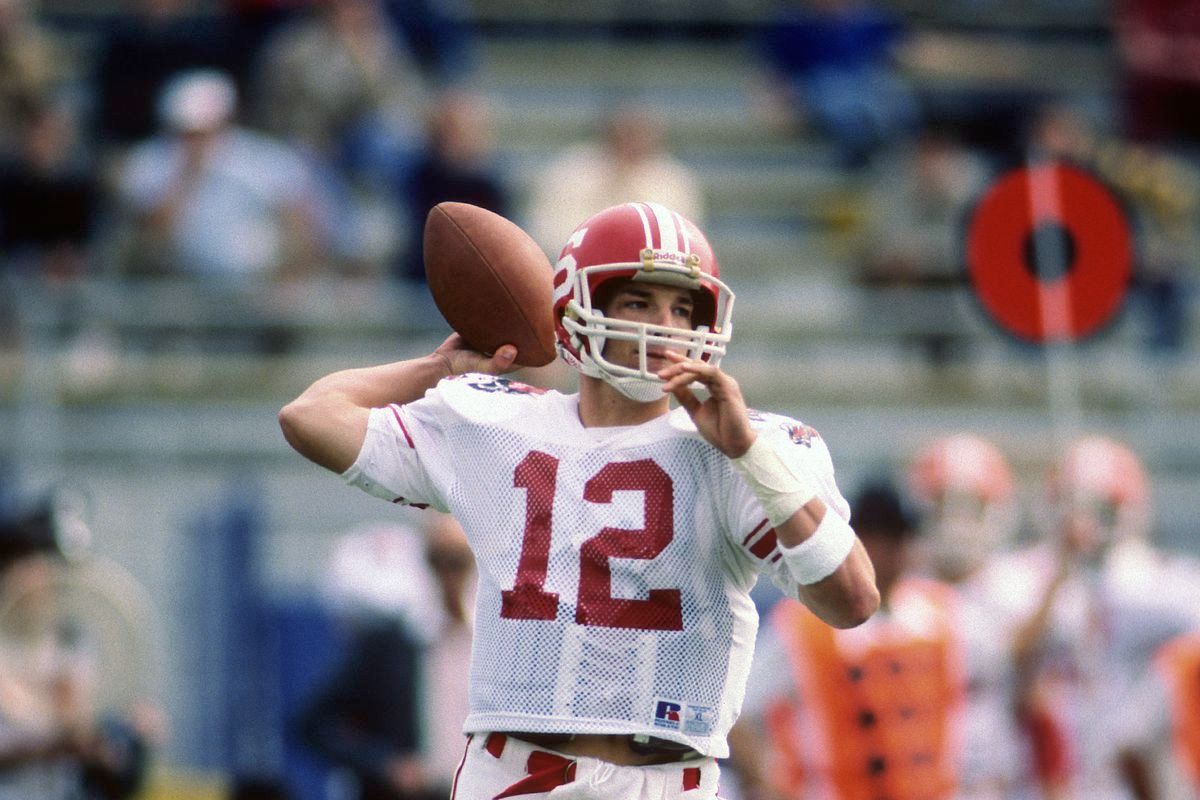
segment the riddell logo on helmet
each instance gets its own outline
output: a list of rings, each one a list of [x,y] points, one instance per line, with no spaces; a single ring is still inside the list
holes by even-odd
[[[676,266],[688,266],[688,261],[689,255],[675,250],[654,249],[650,251],[653,261],[657,263],[664,263]]]

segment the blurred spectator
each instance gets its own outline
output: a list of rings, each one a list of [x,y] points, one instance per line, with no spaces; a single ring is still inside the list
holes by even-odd
[[[168,80],[184,71],[200,68],[231,70],[236,66],[236,55],[229,33],[213,15],[198,14],[192,0],[137,0],[131,14],[121,17],[109,36],[101,41],[95,59],[95,126],[102,143],[107,146],[123,147],[151,136],[156,128],[156,102]]]
[[[233,32],[233,37],[241,56],[240,62],[242,70],[239,74],[243,87],[250,78],[254,66],[258,61],[263,46],[279,29],[312,5],[316,0],[222,0],[222,6]]]
[[[919,110],[915,95],[896,71],[894,59],[905,33],[900,20],[867,0],[793,0],[765,24],[761,40],[761,52],[783,106],[799,124],[806,125],[838,144],[848,167],[863,166],[881,145],[911,130],[919,119]]]
[[[471,93],[453,92],[441,96],[435,104],[428,126],[428,148],[402,185],[403,203],[409,214],[410,243],[398,273],[400,277],[413,281],[424,281],[423,242],[422,232],[427,214],[435,204],[445,201],[463,202],[482,207],[507,217],[512,214],[508,187],[501,179],[492,160],[492,135],[489,111],[485,97]]]
[[[381,0],[322,0],[298,19],[282,28],[266,43],[256,74],[255,116],[268,131],[305,150],[309,155],[348,171],[354,179],[388,181],[409,165],[421,146],[425,104],[425,86],[419,70],[388,19]]]
[[[1200,144],[1200,3],[1195,0],[1123,0],[1116,4],[1116,25],[1117,39],[1126,69],[1126,108],[1128,132],[1135,140],[1195,148]]]
[[[81,275],[88,265],[88,249],[96,224],[99,196],[98,182],[79,152],[75,120],[63,106],[43,104],[31,109],[23,118],[19,149],[16,157],[6,163],[0,161],[0,250],[3,254],[4,268],[53,280],[65,280]]]
[[[149,738],[162,725],[151,708],[133,709],[128,717],[97,714],[97,683],[105,677],[97,672],[95,630],[67,614],[61,593],[65,590],[63,556],[80,556],[91,538],[84,521],[63,495],[52,495],[49,501],[0,520],[0,799],[5,800],[119,800],[131,797],[141,788],[147,763]]]
[[[1031,157],[1067,160],[1093,172],[1124,199],[1137,237],[1138,259],[1134,281],[1135,295],[1141,302],[1148,319],[1147,345],[1154,353],[1176,354],[1187,341],[1189,322],[1188,293],[1200,263],[1200,175],[1193,164],[1152,145],[1140,145],[1102,134],[1083,114],[1065,105],[1051,105],[1040,110],[1031,127],[1028,146]]]
[[[35,21],[28,0],[0,0],[0,157],[11,155],[26,123],[28,113],[54,99],[52,95],[71,79],[73,71],[71,52],[54,34]]]
[[[568,149],[535,176],[529,210],[529,231],[543,248],[556,257],[580,220],[612,205],[632,201],[658,202],[703,226],[705,206],[699,181],[693,170],[668,153],[664,146],[666,123],[663,117],[649,106],[628,102],[614,108],[603,118],[603,140],[579,144]]]
[[[470,78],[477,66],[477,58],[472,34],[465,21],[472,11],[463,0],[385,0],[387,11],[402,32],[414,56],[428,79],[436,85],[443,88],[462,84]]]
[[[817,796],[849,800],[879,797],[955,798],[954,727],[963,684],[957,661],[952,599],[947,586],[911,576],[913,525],[894,487],[884,483],[863,487],[851,507],[856,530],[871,558],[883,603],[873,618],[857,628],[841,630],[824,625],[800,603],[789,598],[779,601],[759,635],[743,712],[731,737],[732,762],[750,800]]]
[[[921,293],[924,288],[944,289],[961,285],[964,279],[959,253],[962,219],[983,188],[989,172],[985,163],[946,131],[931,128],[921,131],[911,143],[892,150],[879,164],[867,202],[860,280],[867,286],[884,290],[879,298],[881,307],[872,311],[872,316],[903,326],[917,319],[921,327],[903,336],[907,343],[920,349],[931,364],[941,365],[950,360],[965,343],[953,333],[954,307],[940,298],[931,299]]]
[[[163,133],[133,148],[119,180],[119,192],[134,220],[139,241],[128,268],[137,272],[180,275],[234,284],[256,279],[302,275],[316,268],[322,247],[320,205],[317,189],[302,159],[287,145],[234,125],[236,91],[229,77],[211,70],[182,73],[166,85],[158,105]]]
[[[333,676],[317,690],[297,722],[300,733],[314,750],[354,774],[358,800],[430,800],[447,796],[466,741],[461,729],[468,712],[467,675],[471,641],[471,612],[474,591],[473,558],[463,532],[450,516],[438,515],[426,526],[422,545],[416,532],[399,526],[376,527],[350,532],[338,542],[327,587],[332,599],[352,623],[350,642]]]
[[[958,255],[961,220],[984,187],[989,172],[985,161],[965,147],[948,131],[930,128],[922,131],[908,144],[895,149],[876,171],[869,200],[862,280],[873,286],[957,286],[963,281],[962,267]]]

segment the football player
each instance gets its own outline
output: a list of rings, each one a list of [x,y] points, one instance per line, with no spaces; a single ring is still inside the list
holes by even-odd
[[[1042,776],[1055,796],[1098,798],[1140,797],[1144,770],[1128,760],[1127,742],[1138,739],[1134,731],[1152,728],[1142,717],[1149,713],[1161,719],[1156,707],[1141,700],[1140,689],[1157,651],[1168,641],[1200,626],[1200,591],[1194,567],[1187,560],[1161,552],[1150,544],[1150,496],[1148,476],[1140,458],[1128,447],[1106,436],[1086,435],[1072,441],[1047,477],[1043,518],[1051,536],[1022,554],[1029,585],[1042,586],[1043,626],[1037,638],[1029,643],[1031,668],[1023,701],[1051,725],[1059,752],[1054,759],[1041,759],[1056,767]]]
[[[850,525],[825,442],[812,429],[790,418],[747,410],[738,383],[719,367],[731,334],[732,298],[707,239],[693,223],[657,203],[627,203],[596,213],[577,228],[562,251],[554,277],[558,353],[581,374],[578,393],[544,391],[495,376],[511,369],[516,349],[506,344],[489,357],[473,351],[455,334],[425,358],[326,375],[281,411],[284,435],[299,452],[356,486],[394,503],[423,503],[456,516],[468,535],[479,569],[466,748],[453,796],[459,800],[506,798],[714,798],[719,759],[728,755],[726,734],[739,713],[758,623],[749,591],[761,572],[834,627],[855,627],[879,606],[872,566]]]
[[[1018,666],[1031,638],[1041,630],[1036,590],[1010,562],[1018,521],[1013,475],[1006,456],[993,442],[975,433],[958,432],[932,439],[919,450],[908,467],[908,484],[918,512],[926,571],[953,588],[949,613],[954,622],[956,643],[962,655],[965,684],[963,704],[954,738],[957,744],[956,785],[953,797],[982,800],[1000,797],[1019,799],[1040,796],[1027,721],[1018,714]]]

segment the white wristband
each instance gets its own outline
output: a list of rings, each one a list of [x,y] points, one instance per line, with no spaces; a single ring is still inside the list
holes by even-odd
[[[765,436],[759,435],[746,453],[739,457],[731,460],[736,469],[740,472],[762,505],[771,525],[777,526],[788,520],[800,508],[817,495],[817,486],[812,477],[801,472],[782,458]]]
[[[785,564],[796,582],[803,585],[816,583],[833,573],[843,562],[850,552],[856,540],[856,536],[850,525],[830,508],[827,508],[820,524],[810,537],[794,547],[779,546]]]

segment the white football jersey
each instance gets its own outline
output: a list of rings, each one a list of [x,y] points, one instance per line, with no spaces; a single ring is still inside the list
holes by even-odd
[[[727,757],[726,734],[739,713],[759,620],[749,595],[758,573],[767,572],[787,595],[798,595],[759,502],[726,457],[701,437],[683,408],[635,427],[584,428],[578,417],[578,398],[487,375],[470,374],[443,381],[420,401],[373,410],[362,452],[344,477],[350,483],[391,502],[429,506],[453,514],[469,536],[479,573],[467,732],[507,730],[552,733],[643,734],[683,743],[708,756]],[[812,429],[785,417],[751,411],[752,424],[788,459],[815,476],[829,509],[847,519],[850,509],[836,487],[828,449]]]

